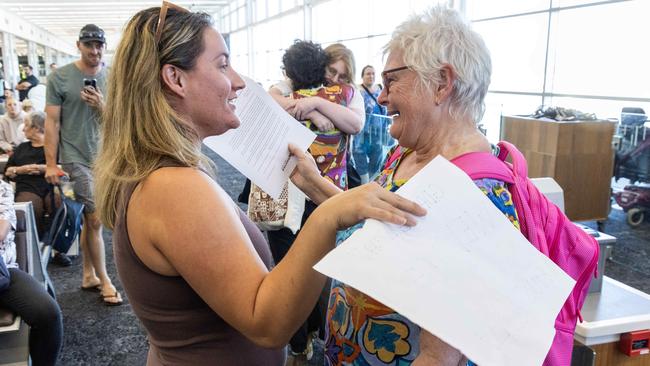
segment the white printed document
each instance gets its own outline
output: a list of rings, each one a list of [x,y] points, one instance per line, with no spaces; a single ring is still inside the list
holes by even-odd
[[[531,244],[487,197],[464,172],[439,155],[403,186],[397,193],[424,206],[428,212],[425,217],[419,218],[416,227],[409,228],[368,220],[364,226],[315,265],[315,269],[363,292],[392,308],[462,352],[480,366],[541,365],[555,336],[554,321],[576,282]]]
[[[281,108],[263,88],[250,78],[242,76],[247,84],[235,101],[236,113],[241,123],[239,127],[228,131],[222,135],[208,137],[203,142],[273,198],[278,199],[289,176],[295,167],[296,163],[295,158],[290,159],[288,148],[290,142],[305,151],[317,136]]]

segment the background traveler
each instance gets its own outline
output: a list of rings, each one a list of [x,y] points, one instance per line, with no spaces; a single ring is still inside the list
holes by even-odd
[[[94,24],[87,24],[80,30],[77,46],[81,55],[80,59],[56,69],[49,77],[47,86],[46,103],[45,153],[47,165],[45,177],[49,183],[58,184],[59,178],[64,172],[57,166],[59,158],[63,168],[73,185],[75,199],[85,205],[83,225],[80,240],[83,262],[82,289],[100,289],[105,305],[120,305],[123,300],[108,276],[106,269],[104,242],[102,236],[102,225],[95,211],[94,192],[92,171],[98,143],[100,118],[104,107],[103,93],[105,89],[107,72],[102,62],[102,57],[106,42],[103,30]],[[94,80],[95,87],[86,85],[85,80]]]

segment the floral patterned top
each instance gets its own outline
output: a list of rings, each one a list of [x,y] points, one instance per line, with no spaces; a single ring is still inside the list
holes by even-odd
[[[325,365],[348,365],[369,366],[382,365],[403,366],[410,365],[419,353],[419,343],[420,327],[401,315],[367,295],[338,281],[333,280],[327,312],[327,319],[325,353]],[[473,181],[481,190],[509,219],[518,230],[519,223],[511,196],[503,182],[493,179],[480,179]],[[389,158],[383,170],[375,181],[390,191],[396,191],[407,180],[394,180],[393,176],[402,159],[412,151],[397,146],[388,154]],[[341,233],[337,238],[339,244],[364,224],[361,223]],[[467,365],[475,365],[470,361]]]
[[[8,221],[10,223],[11,227],[3,241],[0,241],[0,260],[3,260],[8,268],[17,268],[18,266],[16,262],[16,248],[14,243],[16,222],[16,215],[14,207],[14,194],[11,185],[0,179],[0,219]]]

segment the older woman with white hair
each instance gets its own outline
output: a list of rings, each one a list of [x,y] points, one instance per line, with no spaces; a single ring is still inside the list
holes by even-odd
[[[388,55],[382,76],[385,87],[377,99],[394,119],[389,133],[399,142],[389,154],[382,171],[375,181],[388,190],[395,191],[439,155],[464,167],[468,167],[460,161],[475,159],[470,163],[483,164],[487,159],[498,161],[507,153],[512,155],[515,167],[515,184],[507,185],[503,174],[497,174],[493,167],[481,165],[484,169],[473,182],[512,224],[525,235],[531,244],[578,282],[554,322],[555,337],[542,365],[567,365],[571,363],[572,333],[589,284],[585,279],[594,273],[598,250],[594,240],[576,227],[554,206],[544,201],[528,180],[519,185],[525,163],[514,146],[507,144],[492,145],[476,127],[484,112],[484,101],[490,81],[491,61],[488,49],[482,39],[456,11],[441,6],[411,17],[397,28],[383,51]],[[475,365],[463,353],[421,328],[399,313],[365,294],[343,283],[333,281],[327,315],[325,355],[327,365]],[[468,293],[465,298],[440,298],[440,302],[453,302],[484,301]],[[317,186],[326,196],[334,192],[324,184],[312,184],[307,187]],[[345,230],[339,239],[347,238],[359,225]],[[417,297],[407,300],[417,304],[421,299]],[[505,151],[500,154],[498,146],[503,146]],[[408,267],[408,262],[394,265]],[[309,197],[319,197],[310,192]]]
[[[385,48],[387,56],[383,77],[384,88],[377,99],[394,118],[390,133],[399,143],[389,154],[382,171],[374,181],[388,190],[395,191],[439,154],[449,160],[468,152],[497,152],[495,148],[476,127],[482,116],[491,73],[490,55],[483,41],[455,11],[441,7],[435,8],[412,17],[398,27]],[[334,280],[329,300],[325,353],[326,365],[350,364],[355,365],[472,365],[461,353],[425,331],[397,312],[367,295],[343,283]],[[493,179],[481,179],[473,181],[517,227],[518,219],[510,195],[504,183]],[[322,183],[313,182],[308,186],[326,196],[337,193]],[[346,230],[344,237],[349,236],[355,228]],[[319,196],[310,191],[310,197]]]

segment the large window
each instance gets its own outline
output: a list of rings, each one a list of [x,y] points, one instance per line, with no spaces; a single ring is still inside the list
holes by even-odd
[[[547,36],[548,16],[544,14],[535,14],[518,17],[502,19],[488,22],[479,22],[474,25],[475,30],[481,33],[491,53],[493,69],[491,89],[496,90],[511,90],[531,92],[538,92],[542,90],[544,82],[545,57]]]
[[[15,37],[14,43],[14,47],[19,67],[25,66],[29,64],[29,51],[28,44],[26,40],[18,37]],[[22,78],[25,72],[21,72],[18,79]]]
[[[232,63],[234,68],[239,72],[252,78],[267,87],[282,79],[281,58],[284,50],[293,43],[293,39],[305,39],[303,0],[251,0],[247,2],[242,0],[232,1],[228,7],[224,7],[217,16],[224,33],[228,34]],[[247,9],[247,4],[251,4],[251,9]]]
[[[34,65],[32,66],[36,69],[34,71],[34,75],[38,77],[43,77],[46,75],[45,54],[45,48],[43,45],[37,44],[36,47],[36,51],[38,63],[38,65]]]
[[[248,75],[249,74],[248,63],[249,55],[248,38],[248,34],[246,30],[240,30],[229,35],[229,42],[231,58],[231,62],[234,68],[239,72],[243,74]]]
[[[398,5],[392,0],[234,0],[217,15],[225,33],[229,33],[234,67],[267,87],[282,78],[281,59],[285,49],[296,39],[311,39],[325,46],[335,42],[343,43],[354,52],[357,71],[354,79],[360,83],[359,71],[364,65],[371,64],[380,72],[384,62],[382,50],[396,26],[412,14],[437,3],[450,4],[462,7],[475,28],[484,38],[492,56],[493,64],[492,82],[486,101],[487,110],[483,120],[491,140],[498,140],[500,130],[499,116],[503,114],[531,114],[540,106],[557,106],[595,113],[601,118],[619,117],[621,107],[638,106],[650,113],[650,72],[646,72],[650,53],[650,34],[647,30],[647,17],[650,12],[650,0],[465,0],[404,0]]]
[[[357,72],[354,76],[357,83],[361,82],[360,71],[362,67],[369,64],[379,70],[383,69],[383,60],[382,48],[388,41],[393,30],[410,15],[438,3],[446,4],[450,1],[442,0],[433,1],[417,0],[407,0],[400,2],[398,7],[393,0],[332,0],[320,3],[313,8],[312,17],[313,40],[325,46],[332,43],[338,42],[342,43],[352,50],[355,57]]]
[[[230,33],[229,40],[234,67],[239,71],[250,76],[267,87],[282,79],[281,60],[284,51],[297,39],[310,39],[325,46],[340,41],[354,52],[357,70],[355,78],[360,83],[360,69],[369,63],[380,70],[383,66],[382,49],[396,25],[404,21],[409,14],[423,9],[436,3],[449,3],[449,0],[405,0],[398,6],[391,0],[337,0],[315,1],[291,0],[248,0],[251,6],[250,19],[245,18],[247,1],[237,0],[222,9],[217,16],[223,33]]]
[[[573,0],[503,0],[495,1],[467,0],[467,14],[474,22],[474,27],[484,38],[491,52],[493,63],[492,81],[486,102],[487,109],[483,121],[491,141],[499,138],[499,116],[506,114],[531,114],[541,105],[576,109],[588,113],[594,113],[601,119],[620,117],[621,108],[629,106],[642,107],[650,114],[650,73],[646,72],[650,51],[650,35],[645,24],[650,10],[650,1],[640,0],[617,1]]]
[[[2,39],[2,34],[0,31],[0,87],[2,87],[4,92],[4,85],[1,84],[4,83],[4,82],[7,76],[5,76],[5,69],[4,50],[5,50]]]
[[[646,1],[638,1],[630,3],[627,2],[567,10],[553,14],[555,18],[551,28],[554,49],[553,92],[562,93],[650,98],[650,74],[648,65],[650,60],[650,32],[647,24],[650,13],[650,3]]]
[[[468,9],[467,14],[470,19],[485,19],[517,14],[527,13],[546,10],[549,8],[550,0],[527,0],[523,1],[519,0],[493,0],[489,1],[473,0],[468,0]]]

